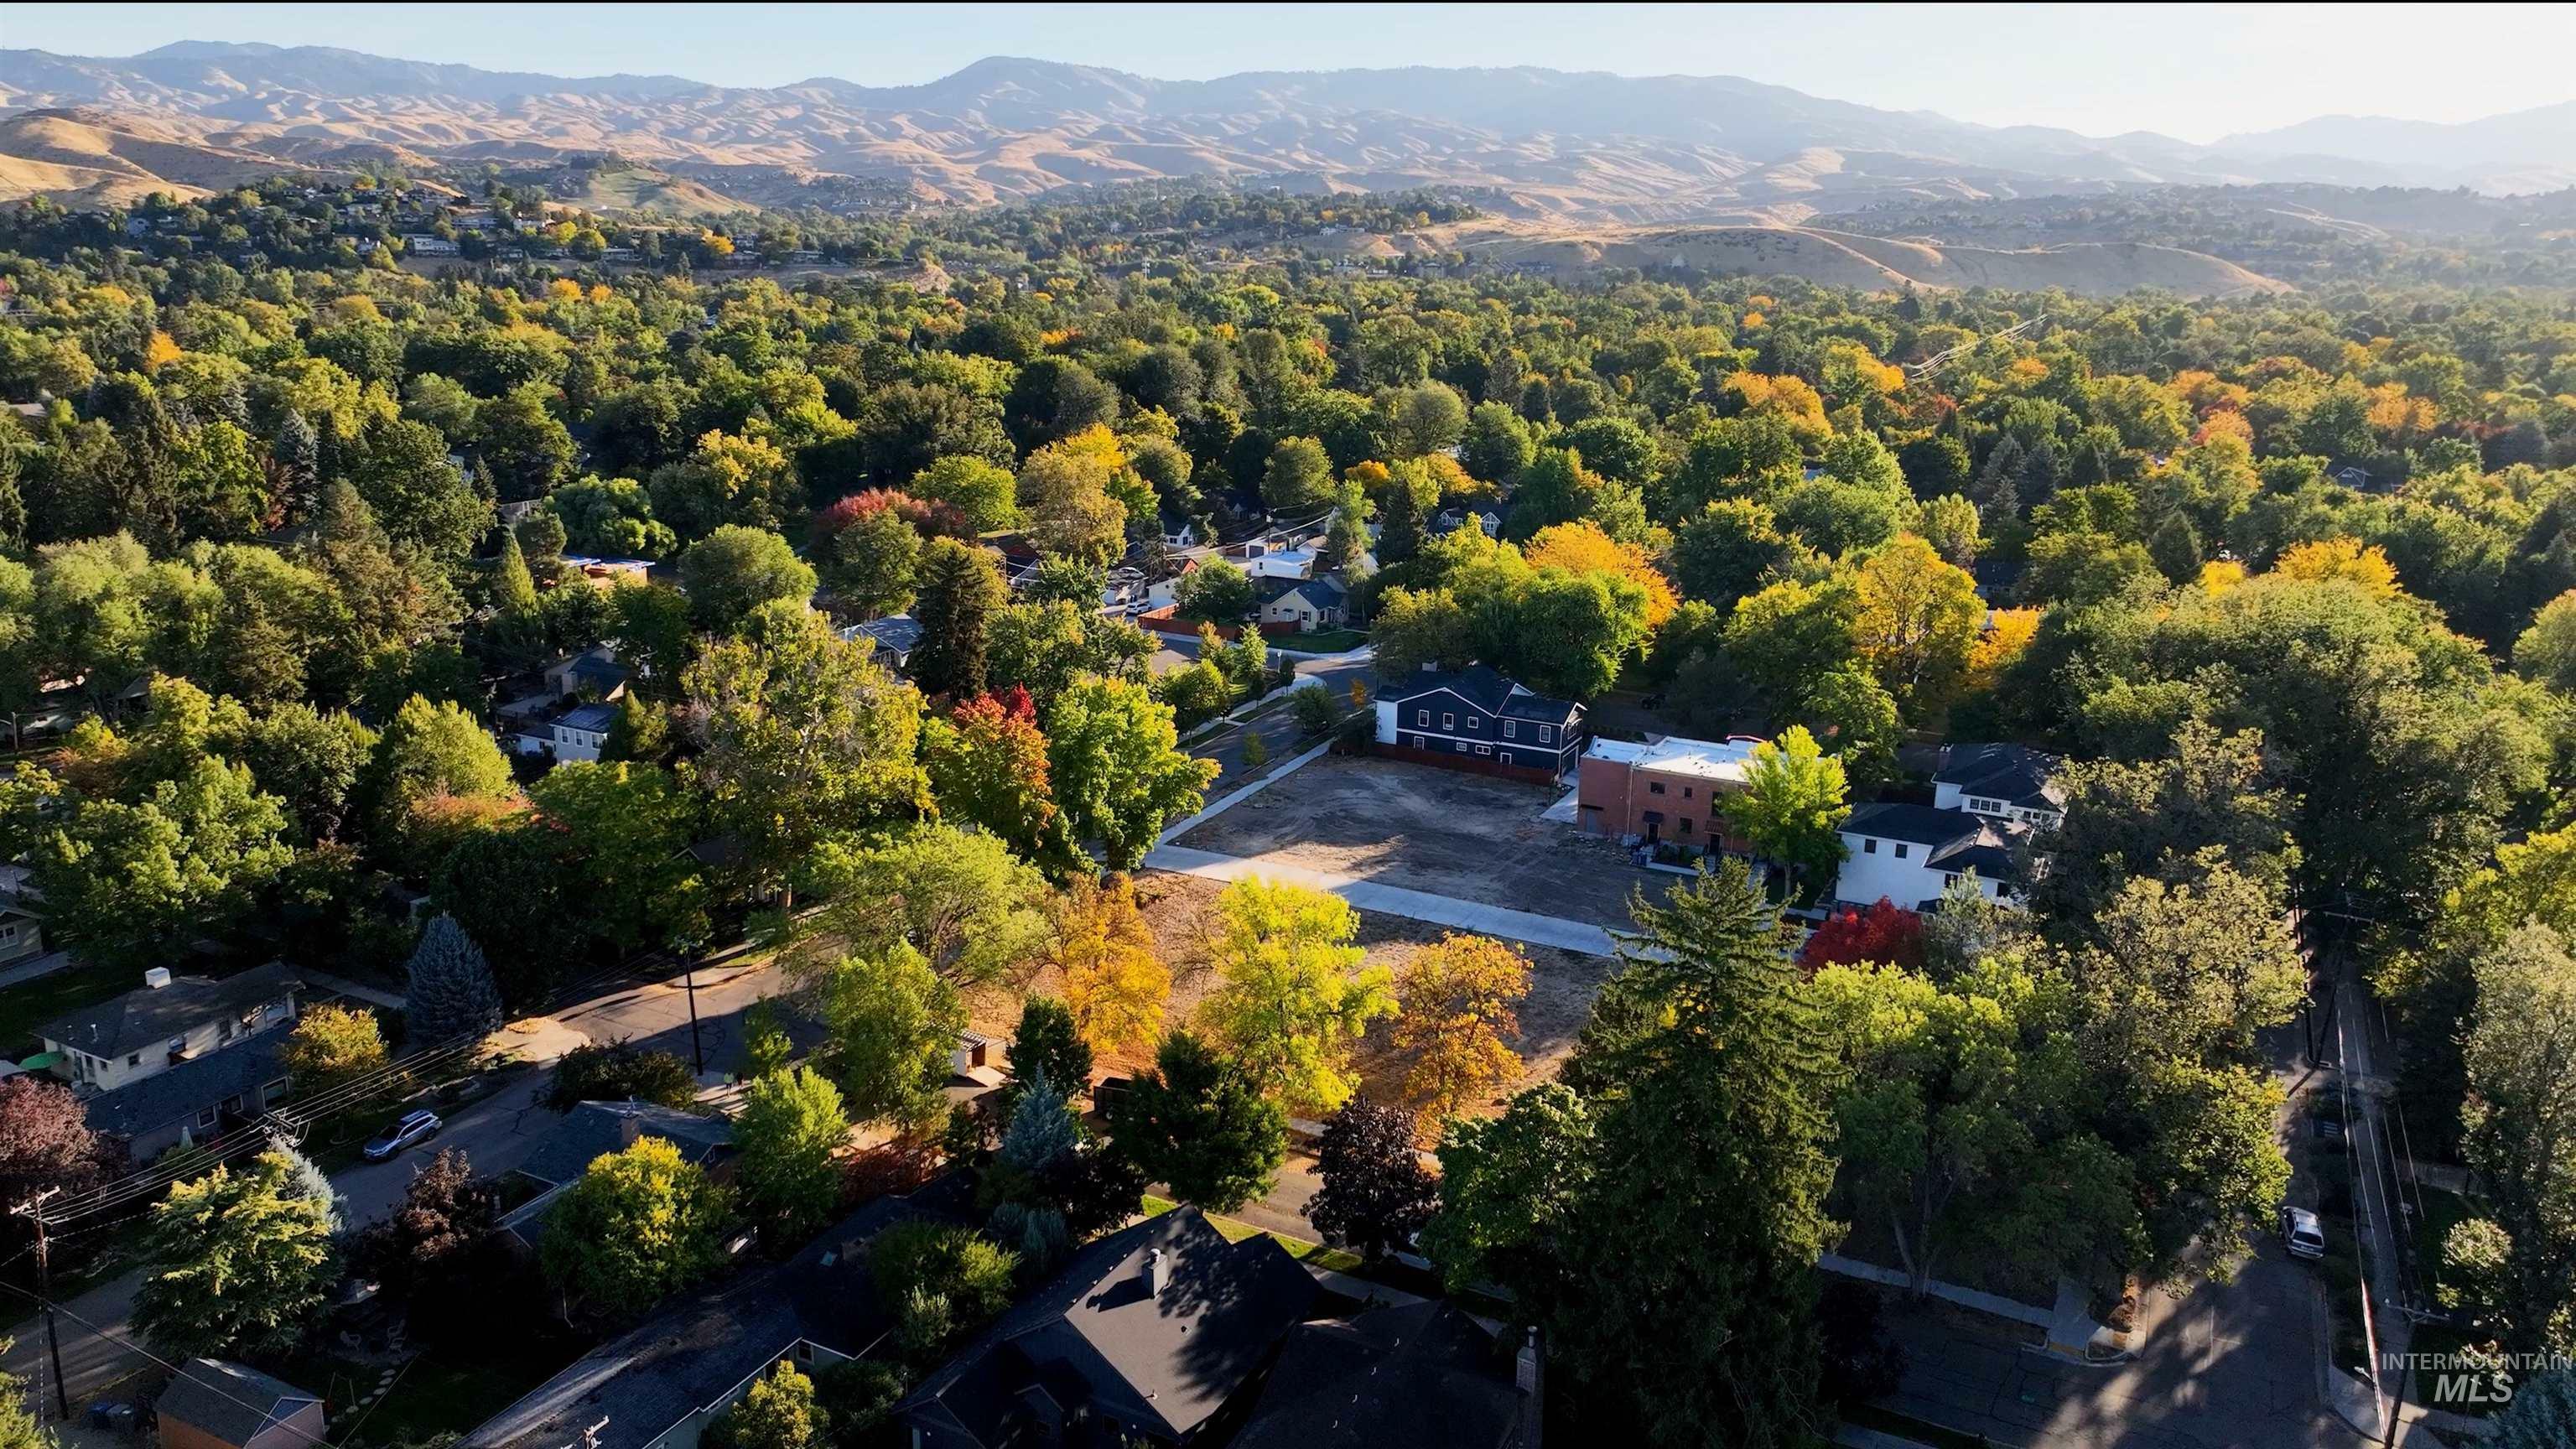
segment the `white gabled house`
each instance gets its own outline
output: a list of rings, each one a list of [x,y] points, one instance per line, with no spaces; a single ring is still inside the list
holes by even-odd
[[[1846,854],[1834,889],[1835,902],[1866,906],[1884,899],[1910,911],[1934,904],[1963,875],[1974,874],[1981,894],[2000,905],[2020,905],[2014,846],[2026,830],[1959,809],[1886,802],[1857,806],[1839,828]]]

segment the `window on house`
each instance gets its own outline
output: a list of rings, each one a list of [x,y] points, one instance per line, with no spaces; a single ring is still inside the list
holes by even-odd
[[[1662,795],[1666,793],[1666,785],[1660,781],[1650,781],[1648,785],[1649,794]]]
[[[1452,713],[1444,712],[1441,717],[1441,727],[1445,730],[1454,730],[1456,726],[1456,716]]]
[[[1475,747],[1475,752],[1479,755],[1490,755],[1493,748],[1489,745],[1480,744]]]
[[[1480,724],[1479,718],[1470,714],[1466,721],[1466,728],[1470,730],[1474,730],[1478,728]]]
[[[1873,838],[1864,838],[1863,854],[1873,854],[1877,853],[1878,842]]]
[[[199,1129],[211,1129],[216,1125],[218,1118],[217,1110],[210,1108],[201,1109],[197,1115],[196,1124]]]
[[[1502,731],[1503,737],[1507,739],[1516,738],[1516,721],[1507,720],[1503,722]]]
[[[126,1064],[129,1068],[139,1066],[141,1058],[140,1053],[129,1054]]]
[[[1462,738],[1456,741],[1456,748],[1459,753],[1467,753],[1470,749],[1470,742]]]
[[[1682,791],[1682,795],[1685,800],[1693,799],[1693,787],[1685,785]]]
[[[1430,712],[1426,709],[1417,711],[1417,725],[1421,727],[1428,727],[1430,723]]]
[[[222,1110],[227,1113],[237,1114],[241,1112],[245,1100],[239,1094],[226,1098],[222,1105]]]
[[[1897,842],[1894,848],[1894,854],[1897,859],[1907,859],[1909,847],[1906,842]]]
[[[1679,834],[1687,836],[1693,833],[1693,821],[1686,817],[1679,820]]]

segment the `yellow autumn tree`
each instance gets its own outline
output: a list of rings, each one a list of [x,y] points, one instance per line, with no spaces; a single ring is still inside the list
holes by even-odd
[[[1098,1054],[1144,1055],[1160,1038],[1172,980],[1170,970],[1157,956],[1155,939],[1141,913],[1128,877],[1115,873],[1099,881],[1078,878],[1057,902],[1057,941],[1051,961],[1063,974],[1065,999],[1083,1040]]]
[[[153,372],[179,359],[183,351],[167,332],[156,330],[151,333],[144,350],[143,363],[145,372]]]
[[[1727,379],[1722,389],[1735,395],[1740,404],[1734,411],[1749,415],[1771,415],[1781,417],[1804,442],[1816,443],[1830,437],[1832,432],[1822,397],[1814,387],[1796,376],[1737,372]]]
[[[1408,1097],[1436,1121],[1484,1099],[1519,1076],[1523,1063],[1507,1039],[1518,1034],[1517,1005],[1530,992],[1531,976],[1527,959],[1516,949],[1490,938],[1452,933],[1417,953],[1399,975],[1396,988],[1400,1009],[1391,1037],[1395,1048],[1414,1057],[1403,1084]]]
[[[1941,559],[1928,542],[1906,533],[1873,554],[1854,572],[1854,638],[1859,654],[1888,692],[1902,702],[1942,698],[1966,670],[1986,612],[1970,575]]]
[[[2042,612],[2036,608],[1993,610],[1969,650],[1962,688],[1969,695],[1990,692],[1996,685],[2002,672],[2025,652],[2035,637]]]
[[[1587,519],[1541,529],[1522,550],[1525,561],[1534,568],[1558,568],[1570,573],[1609,573],[1635,580],[1647,593],[1646,623],[1650,629],[1660,627],[1677,609],[1678,601],[1672,586],[1642,548],[1614,540]]]
[[[2245,582],[2248,572],[2242,563],[2231,560],[2214,560],[2204,563],[2198,582],[2204,592],[2213,597],[2224,595]]]
[[[2349,580],[2375,599],[2393,598],[2399,587],[2395,568],[2378,546],[2366,546],[2349,536],[2295,545],[2279,556],[2273,571],[2289,579],[2320,581],[2339,578]]]

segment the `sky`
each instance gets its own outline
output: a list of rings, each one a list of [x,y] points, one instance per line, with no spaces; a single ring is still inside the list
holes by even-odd
[[[871,85],[924,83],[993,53],[1083,63],[1169,79],[1204,79],[1242,70],[1534,65],[1625,74],[1737,75],[1836,99],[1996,125],[2051,124],[2098,136],[2145,129],[2200,143],[2334,113],[2449,122],[2576,99],[2576,5],[1474,5],[803,5],[17,4],[0,7],[0,47],[122,57],[182,39],[328,45],[412,59],[566,75],[672,74],[721,85],[777,86],[823,75]]]

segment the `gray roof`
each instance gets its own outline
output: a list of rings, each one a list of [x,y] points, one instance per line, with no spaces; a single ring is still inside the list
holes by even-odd
[[[1422,1301],[1360,1312],[1349,1319],[1304,1323],[1292,1332],[1233,1449],[1374,1449],[1381,1445],[1404,1445],[1411,1449],[1497,1449],[1520,1442],[1521,1406],[1512,1354],[1488,1331],[1448,1302]]]
[[[1538,695],[1486,665],[1478,664],[1463,670],[1442,672],[1428,671],[1387,683],[1380,698],[1401,704],[1419,696],[1444,690],[1455,694],[1493,715],[1567,726],[1581,710],[1577,703]]]
[[[865,622],[855,626],[855,634],[869,639],[876,646],[896,654],[907,655],[920,645],[924,630],[920,621],[908,614],[899,614]]]
[[[556,721],[560,726],[573,729],[599,732],[611,729],[618,715],[617,707],[605,704],[586,704],[564,712]]]
[[[1937,808],[1929,805],[1882,802],[1857,806],[1840,826],[1842,833],[1889,839],[1938,847],[1981,836],[1987,828],[1983,819],[1963,810]]]
[[[198,1026],[280,998],[304,987],[292,968],[278,961],[219,980],[194,976],[177,977],[165,988],[140,987],[119,997],[60,1018],[39,1029],[41,1038],[105,1058],[150,1048],[159,1049]]]
[[[1341,607],[1346,603],[1347,592],[1341,584],[1328,577],[1302,579],[1282,577],[1262,580],[1258,592],[1260,602],[1267,604],[1292,594],[1301,595],[1315,605],[1328,608]]]
[[[189,1361],[163,1392],[155,1407],[161,1417],[186,1423],[231,1444],[243,1445],[264,1431],[288,1420],[308,1405],[321,1404],[320,1397],[239,1363],[200,1358]]]
[[[865,1242],[885,1227],[921,1212],[906,1199],[889,1196],[863,1207],[784,1264],[751,1271],[688,1294],[633,1330],[592,1351],[464,1437],[462,1449],[558,1449],[582,1443],[584,1429],[606,1417],[597,1449],[642,1449],[806,1340],[845,1356],[859,1356],[889,1328],[866,1270]]]
[[[283,1036],[273,1029],[84,1100],[85,1120],[92,1131],[131,1139],[184,1120],[236,1096],[249,1097],[260,1085],[288,1074],[277,1054]]]
[[[597,1157],[629,1147],[640,1137],[658,1137],[673,1143],[687,1160],[703,1166],[732,1147],[732,1122],[649,1103],[596,1101],[579,1103],[535,1145],[516,1171],[553,1186],[576,1180]]]
[[[1067,1414],[1086,1407],[1108,1419],[1173,1440],[1185,1438],[1218,1412],[1270,1359],[1281,1338],[1303,1317],[1319,1291],[1313,1279],[1267,1234],[1229,1244],[1197,1209],[1184,1207],[1128,1227],[1085,1246],[1055,1280],[1006,1313],[898,1407],[898,1416],[929,1429],[934,1443],[997,1446],[1018,1441],[1032,1396],[1048,1399]],[[1160,1294],[1148,1295],[1140,1276],[1149,1250],[1162,1251],[1165,1277]]]
[[[1957,786],[1963,793],[1999,799],[2022,808],[2056,810],[2063,809],[2063,792],[2052,782],[2060,762],[2057,756],[2007,742],[1946,745],[1935,782]]]

